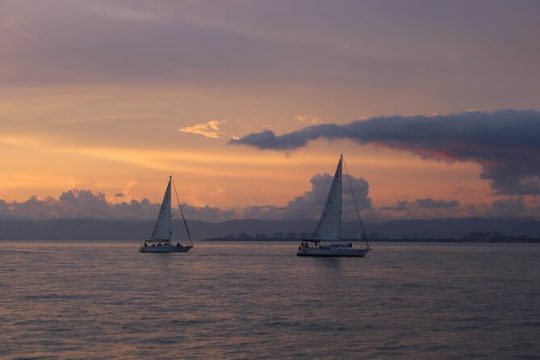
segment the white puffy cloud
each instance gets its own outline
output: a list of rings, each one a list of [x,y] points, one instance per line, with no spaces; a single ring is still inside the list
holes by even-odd
[[[272,206],[254,206],[242,209],[241,214],[242,218],[257,218],[287,220],[296,220],[317,219],[321,215],[334,176],[326,174],[316,174],[310,179],[311,188],[303,194],[292,199],[284,207]],[[356,200],[360,211],[372,209],[372,201],[369,196],[369,185],[366,179],[360,178],[356,178],[352,177],[350,178]],[[356,217],[356,210],[354,206],[353,198],[349,189],[349,184],[347,178],[343,178],[343,216],[344,220],[351,220]]]
[[[154,219],[159,212],[159,204],[153,203],[145,198],[138,200],[134,199],[128,200],[123,193],[113,194],[111,201],[101,192],[74,189],[63,192],[57,199],[50,196],[43,199],[32,196],[26,200],[9,202],[0,198],[0,217],[24,217],[37,219],[58,218],[136,219]],[[362,217],[372,221],[394,219],[423,219],[447,217],[454,217],[521,218],[538,218],[538,203],[526,201],[524,197],[519,196],[499,198],[491,203],[478,205],[462,204],[456,200],[424,198],[413,201],[403,200],[398,202],[393,206],[374,208],[369,193],[369,185],[366,179],[351,177],[351,182]],[[257,206],[223,209],[206,205],[199,207],[184,203],[182,205],[186,219],[214,222],[219,222],[237,219],[298,220],[317,220],[321,215],[333,177],[329,174],[316,174],[310,179],[311,186],[309,190],[293,198],[283,206]],[[343,192],[343,221],[352,221],[356,219],[356,211],[347,179],[345,177]],[[178,218],[180,214],[176,208],[173,215]]]

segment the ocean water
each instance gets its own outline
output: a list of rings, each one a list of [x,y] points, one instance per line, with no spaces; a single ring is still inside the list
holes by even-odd
[[[364,359],[540,359],[540,244],[376,244],[366,258],[301,258],[295,256],[296,243],[233,243],[215,242],[199,243],[188,254],[139,254],[137,242],[56,242],[40,241],[12,242],[2,241],[0,247],[0,359]]]

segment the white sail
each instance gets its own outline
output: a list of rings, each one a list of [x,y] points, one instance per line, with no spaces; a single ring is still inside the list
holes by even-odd
[[[171,179],[170,179],[164,196],[158,217],[155,224],[153,232],[151,238],[153,240],[171,240]]]
[[[324,209],[312,239],[324,241],[336,241],[340,239],[341,235],[341,223],[342,201],[342,156],[339,161],[331,187],[328,196]]]

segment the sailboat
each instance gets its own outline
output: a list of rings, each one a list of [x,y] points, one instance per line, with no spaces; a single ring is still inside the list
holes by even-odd
[[[140,250],[141,253],[161,253],[184,252],[188,252],[193,247],[190,232],[181,206],[171,176],[168,183],[161,206],[152,234],[150,239],[146,240]],[[172,233],[171,220],[172,216],[171,207],[171,187],[174,187],[175,193],[177,197],[178,204],[189,241],[186,245],[179,242],[174,243],[171,241]]]
[[[363,239],[365,242],[365,246],[353,248],[351,241],[346,241],[341,238],[342,208],[342,178],[343,156],[341,154],[324,209],[314,233],[312,237],[308,239],[303,239],[298,249],[297,256],[304,256],[350,257],[364,257],[371,249],[366,236],[349,177],[349,184],[362,232]]]

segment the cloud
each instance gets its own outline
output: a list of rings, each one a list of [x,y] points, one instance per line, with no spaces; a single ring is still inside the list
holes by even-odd
[[[10,42],[2,48],[0,75],[3,83],[30,85],[101,84],[142,82],[189,85],[221,86],[229,91],[242,85],[254,90],[270,85],[270,92],[282,91],[297,85],[303,95],[290,91],[283,96],[294,94],[295,102],[308,93],[338,93],[341,98],[354,99],[356,104],[369,105],[368,97],[394,107],[418,98],[422,105],[434,98],[440,104],[440,98],[460,84],[460,93],[445,97],[467,101],[474,95],[476,100],[492,99],[492,103],[504,100],[522,104],[535,102],[536,77],[525,75],[538,73],[537,21],[538,3],[533,1],[474,8],[463,6],[463,2],[441,2],[431,6],[404,6],[401,1],[381,6],[377,2],[345,1],[337,8],[333,2],[291,1],[114,1],[106,0],[84,1],[49,0],[45,1],[0,1],[2,9],[0,16],[27,18],[24,26],[7,25],[36,35],[35,41]],[[457,61],[447,61],[450,55],[460,53]],[[444,30],[450,27],[460,30],[450,33]],[[392,101],[388,102],[388,94],[396,94]],[[431,22],[417,21],[427,18],[435,20]],[[505,84],[505,91],[501,91],[500,84]]]
[[[294,119],[301,123],[305,124],[309,124],[313,125],[314,124],[318,124],[322,122],[320,118],[316,116],[310,115],[298,115],[294,117]]]
[[[36,35],[31,32],[25,29],[25,25],[26,27],[28,21],[24,17],[16,16],[8,16],[6,17],[0,17],[0,32],[4,32],[9,33],[22,38],[31,38]]]
[[[56,218],[81,218],[114,219],[153,219],[158,215],[159,205],[151,202],[147,199],[124,201],[125,193],[118,193],[113,196],[114,202],[108,201],[105,194],[88,190],[71,189],[64,192],[57,198],[49,197],[39,200],[35,195],[22,202],[10,202],[0,199],[0,216],[27,217],[39,219]],[[222,221],[234,218],[234,210],[222,210],[208,206],[198,207],[182,204],[187,220]]]
[[[184,203],[182,207],[184,214],[188,220],[202,220],[212,222],[220,222],[235,219],[236,215],[236,209],[228,209],[224,210],[214,207],[207,206],[197,207],[189,205]]]
[[[316,174],[311,179],[311,189],[300,196],[296,197],[287,204],[284,213],[284,218],[299,219],[311,219],[319,217],[326,201],[333,178],[331,174]],[[351,176],[350,178],[358,206],[360,210],[368,210],[372,209],[372,202],[369,196],[369,186],[368,181],[363,178],[355,178]],[[348,180],[344,177],[343,182],[343,200],[342,202],[344,218],[355,218],[356,216],[352,194],[349,190]]]
[[[445,218],[473,218],[478,217],[492,219],[539,219],[540,213],[537,207],[538,202],[534,198],[522,196],[507,196],[503,197],[496,197],[492,202],[485,202],[478,204],[466,203],[462,203],[456,200],[438,200],[429,198],[419,199],[412,201],[403,200],[398,202],[394,205],[379,208],[374,211],[379,220],[398,219],[422,219]]]
[[[35,34],[34,40],[13,42],[8,48],[0,49],[1,59],[0,76],[3,85],[59,85],[98,84],[102,85],[134,83],[168,86],[179,83],[182,88],[193,86],[205,86],[225,88],[258,87],[261,83],[275,84],[277,78],[291,83],[295,78],[320,77],[334,55],[329,51],[322,51],[319,37],[301,47],[291,39],[289,30],[281,29],[275,34],[276,27],[263,25],[273,13],[274,21],[287,22],[291,31],[304,26],[297,24],[297,17],[289,16],[290,3],[275,4],[276,13],[269,11],[266,5],[206,2],[178,2],[164,1],[142,2],[95,1],[89,2],[53,0],[46,3],[36,1],[30,6],[13,1],[0,16],[2,29],[7,29],[10,35],[19,38],[26,34]],[[253,13],[251,24],[245,22],[245,11]],[[308,57],[313,64],[310,68],[304,65]]]
[[[398,202],[395,206],[389,207],[382,208],[386,210],[407,211],[414,209],[444,210],[449,209],[454,209],[460,206],[459,201],[455,200],[437,200],[430,198],[422,198],[411,202],[404,200]]]
[[[493,218],[514,218],[527,217],[530,215],[527,206],[522,197],[509,197],[496,200],[492,203],[486,206],[485,207],[485,216]]]
[[[208,138],[212,138],[216,139],[221,137],[220,127],[225,121],[215,120],[211,120],[207,122],[202,124],[197,124],[179,129],[179,131],[187,133],[196,134],[201,135]]]
[[[164,15],[160,15],[151,12],[147,9],[143,10],[136,9],[132,6],[120,6],[117,4],[105,3],[89,2],[84,4],[84,8],[98,15],[113,19],[129,21],[140,21],[144,22],[148,21],[153,22],[163,22],[167,19]]]
[[[284,207],[266,206],[254,206],[242,210],[241,215],[245,218],[260,218],[286,220],[294,220],[317,219],[320,217],[334,176],[326,174],[316,174],[310,179],[311,188],[307,191],[289,201]],[[351,184],[353,188],[358,206],[360,211],[372,209],[372,201],[369,195],[369,185],[366,179],[360,178],[355,178],[351,176]],[[357,217],[352,196],[349,187],[348,180],[344,177],[343,200],[342,204],[344,221],[351,220]]]
[[[455,208],[459,206],[459,201],[453,200],[435,200],[431,198],[425,198],[421,199],[418,199],[412,204],[421,208],[432,209],[442,209]]]
[[[322,139],[330,140],[347,139],[362,144],[375,144],[415,154],[425,159],[451,162],[460,161],[468,161],[477,163],[482,167],[481,178],[489,180],[492,188],[496,194],[540,194],[540,143],[538,135],[540,131],[540,112],[533,110],[520,111],[516,110],[503,110],[494,112],[469,112],[447,115],[419,116],[399,116],[377,117],[364,120],[357,120],[345,125],[331,124],[316,125],[281,135],[268,130],[247,135],[239,139],[230,140],[231,144],[252,146],[264,150],[291,151],[305,146],[311,141]]]
[[[38,219],[63,218],[127,219],[155,219],[159,210],[159,204],[152,202],[145,198],[139,200],[133,199],[128,201],[119,193],[113,195],[110,201],[104,193],[73,189],[64,192],[57,198],[49,196],[43,199],[33,196],[22,202],[10,202],[0,199],[0,217],[20,217]],[[491,218],[539,218],[538,203],[532,202],[527,203],[523,196],[514,196],[497,199],[491,203],[486,203],[476,206],[469,204],[462,204],[456,200],[424,198],[413,201],[399,201],[395,206],[375,208],[369,195],[369,184],[364,178],[350,178],[363,220],[382,221],[390,219],[425,219],[441,217],[464,217],[477,216]],[[198,220],[212,222],[220,222],[237,219],[296,220],[316,220],[320,217],[333,177],[329,174],[315,174],[310,181],[310,189],[288,201],[284,206],[256,206],[224,209],[207,205],[198,207],[185,203],[181,204],[187,221]],[[356,212],[347,181],[344,178],[343,201],[343,221],[356,221]],[[181,217],[177,209],[173,210],[175,218]]]
[[[57,199],[50,196],[39,200],[35,195],[22,202],[10,202],[0,199],[0,216],[28,217],[41,219],[50,218],[119,218],[152,219],[156,217],[160,206],[144,198],[140,200],[133,199],[129,200],[125,191],[113,194],[110,201],[104,193],[73,189],[63,192]],[[238,208],[222,209],[206,205],[198,207],[183,202],[182,207],[187,220],[199,220],[215,222],[246,218],[289,220],[317,219],[320,215],[330,188],[333,176],[326,174],[316,174],[311,179],[311,188],[299,196],[295,197],[284,206],[255,206],[244,208]],[[372,210],[372,202],[369,196],[369,185],[366,179],[351,177],[351,184],[354,190],[357,202],[360,210]],[[356,215],[348,183],[345,177],[343,193],[343,203],[344,219],[353,219]]]
[[[157,213],[158,205],[150,203],[146,198],[139,201],[133,199],[130,203],[125,202],[114,204],[107,201],[105,194],[99,192],[95,193],[89,190],[81,190],[73,189],[63,192],[58,198],[48,197],[44,199],[39,199],[35,196],[30,197],[29,199],[21,202],[14,202],[8,203],[8,209],[0,208],[0,215],[19,216],[37,218],[71,218],[75,217],[102,218],[145,218],[153,216]]]

